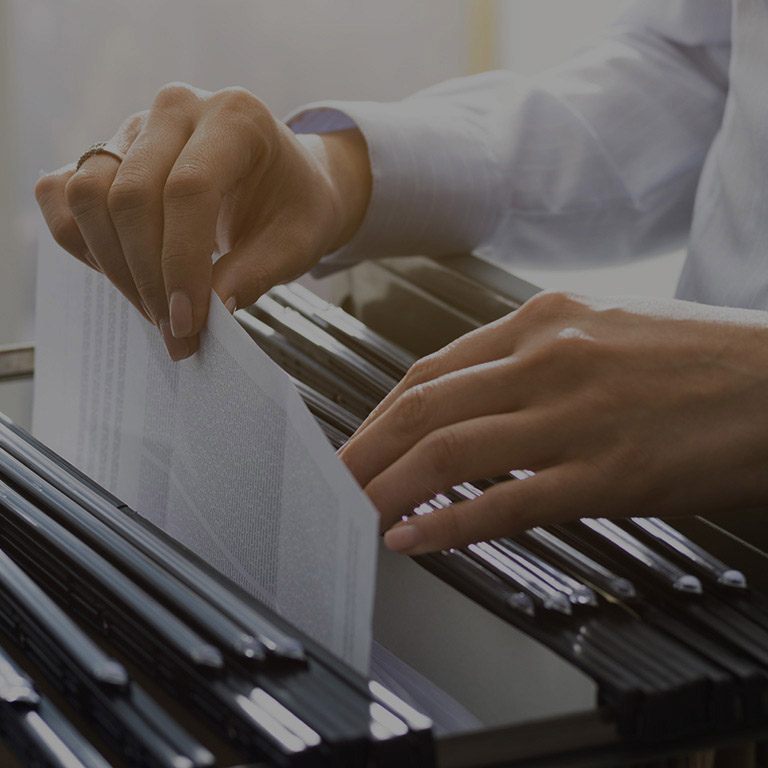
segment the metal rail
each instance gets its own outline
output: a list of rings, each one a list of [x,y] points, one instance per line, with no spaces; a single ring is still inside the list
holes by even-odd
[[[34,355],[35,349],[33,344],[19,344],[17,345],[0,345],[0,382],[12,380],[31,378],[34,372]]]

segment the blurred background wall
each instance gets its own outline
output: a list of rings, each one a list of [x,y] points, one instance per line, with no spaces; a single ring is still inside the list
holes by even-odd
[[[621,0],[437,0],[406,1],[302,0],[280,3],[267,0],[151,0],[0,0],[0,345],[33,339],[36,236],[40,225],[32,190],[41,172],[72,162],[92,142],[110,137],[125,116],[149,106],[156,91],[166,82],[179,79],[210,90],[238,84],[257,94],[279,115],[311,100],[326,98],[396,99],[443,79],[489,68],[507,67],[529,74],[558,61],[598,35],[606,23],[626,4]],[[671,295],[679,257],[591,273],[525,273],[526,277],[542,284],[596,292],[641,292]],[[0,409],[25,426],[30,422],[31,388],[27,382],[0,385]]]

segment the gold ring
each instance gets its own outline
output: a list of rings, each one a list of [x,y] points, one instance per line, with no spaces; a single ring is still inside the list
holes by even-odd
[[[79,170],[85,161],[91,157],[100,154],[107,154],[112,156],[120,162],[124,160],[125,156],[120,152],[107,148],[108,142],[98,142],[88,147],[78,160],[76,166],[76,170]]]

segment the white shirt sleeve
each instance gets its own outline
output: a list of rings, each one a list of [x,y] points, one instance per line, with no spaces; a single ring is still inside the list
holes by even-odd
[[[315,272],[324,274],[372,257],[412,254],[441,255],[470,250],[496,260],[534,267],[614,263],[675,246],[687,236],[700,169],[722,120],[730,52],[730,3],[725,0],[644,0],[623,16],[601,42],[559,67],[528,79],[503,70],[452,80],[393,103],[331,101],[308,105],[286,119],[297,133],[322,132],[358,125],[368,144],[373,180],[372,198],[360,229],[347,245],[324,258]]]

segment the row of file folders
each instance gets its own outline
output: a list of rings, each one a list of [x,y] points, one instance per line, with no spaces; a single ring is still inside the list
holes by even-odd
[[[212,766],[429,766],[434,762],[430,720],[379,684],[366,680],[212,569],[6,419],[0,415],[0,738],[24,766],[39,768],[103,768],[129,766],[152,768],[208,768]]]
[[[279,766],[428,766],[435,760],[430,720],[382,686],[362,678],[211,569],[9,421],[0,422],[0,733],[25,764],[73,768],[121,765],[181,768],[261,762]],[[687,519],[684,529],[653,517],[620,521],[593,519],[529,530],[517,538],[491,541],[415,558],[426,569],[571,662],[597,682],[600,699],[628,744],[672,742],[718,732],[725,736],[761,726],[768,715],[768,599],[751,585],[736,563],[723,563],[696,541],[726,535],[704,520]],[[411,355],[294,283],[274,290],[235,316],[252,338],[290,374],[331,444],[341,446],[414,361]],[[527,470],[514,470],[504,478],[472,479],[425,500],[414,515],[477,496],[496,482],[525,482]]]

